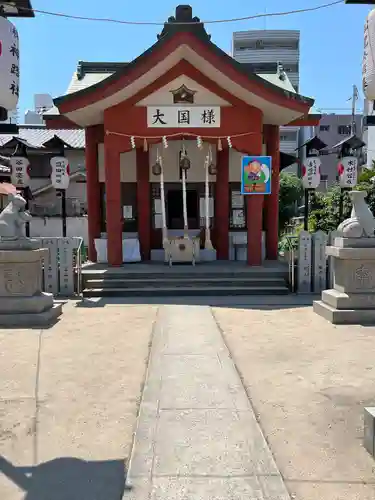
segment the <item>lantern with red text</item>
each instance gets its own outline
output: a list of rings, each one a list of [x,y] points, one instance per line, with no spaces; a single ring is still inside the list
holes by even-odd
[[[14,110],[18,104],[19,94],[19,48],[18,33],[16,28],[8,19],[0,16],[0,107],[8,111]]]
[[[321,165],[321,161],[319,157],[315,156],[311,156],[306,158],[303,163],[302,170],[302,181],[304,189],[315,189],[319,186],[321,178],[321,171],[320,169]]]
[[[358,166],[358,159],[353,156],[347,156],[340,159],[338,165],[338,170],[339,184],[341,188],[349,188],[353,187],[357,184]]]

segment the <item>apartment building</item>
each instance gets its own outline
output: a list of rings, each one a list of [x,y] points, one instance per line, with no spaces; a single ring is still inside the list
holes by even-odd
[[[256,73],[266,78],[269,75],[274,75],[281,71],[284,72],[290,83],[296,92],[299,92],[299,65],[300,53],[299,49],[300,41],[300,32],[297,30],[251,30],[233,33],[232,46],[232,56],[239,62],[248,66]],[[280,127],[280,148],[283,153],[298,155],[296,151],[303,140],[300,136],[300,127]],[[297,173],[298,168],[296,163],[286,170]]]

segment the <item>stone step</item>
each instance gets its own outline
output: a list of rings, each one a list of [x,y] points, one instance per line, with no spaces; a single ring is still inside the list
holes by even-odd
[[[111,288],[107,287],[97,288],[85,288],[83,291],[83,297],[124,297],[128,296],[151,297],[155,297],[155,295],[159,297],[188,296],[233,296],[256,295],[285,295],[289,293],[287,286],[280,286],[266,287],[259,285],[257,286],[246,286],[234,288],[217,286],[215,287],[197,287],[193,286],[169,287],[126,288],[122,287],[118,288]]]
[[[262,278],[252,277],[226,277],[228,278],[216,277],[205,278],[197,277],[188,277],[186,276],[182,278],[176,277],[165,277],[159,278],[151,277],[147,279],[108,278],[106,277],[99,279],[85,279],[84,284],[85,288],[148,288],[151,286],[156,288],[171,287],[181,288],[182,287],[223,287],[234,288],[251,286],[272,287],[276,287],[285,286],[285,280],[281,278],[276,278],[266,277]]]

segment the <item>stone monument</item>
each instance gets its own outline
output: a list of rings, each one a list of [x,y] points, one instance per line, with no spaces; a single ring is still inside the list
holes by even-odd
[[[31,220],[31,214],[25,210],[26,201],[20,194],[10,195],[10,202],[0,214],[0,326],[14,326],[27,327],[47,325],[58,317],[62,311],[62,306],[54,304],[53,295],[42,292],[42,260],[48,250],[40,248],[39,241],[25,236],[25,223]]]
[[[375,220],[365,200],[367,193],[363,191],[353,191],[349,193],[353,206],[350,218],[341,223],[337,230],[338,236],[335,237],[332,245],[327,247],[326,254],[332,258],[333,268],[333,289],[323,291],[321,301],[314,301],[313,305],[314,311],[334,324],[375,324]]]

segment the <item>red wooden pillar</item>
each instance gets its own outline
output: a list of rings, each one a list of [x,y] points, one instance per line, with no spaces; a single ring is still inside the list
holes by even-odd
[[[105,171],[106,197],[106,219],[107,241],[107,253],[108,263],[113,266],[118,266],[122,265],[122,231],[123,227],[122,218],[121,182],[120,171],[120,151],[117,149],[115,141],[111,140],[111,136],[105,134],[104,143]]]
[[[138,234],[140,245],[142,260],[150,260],[150,246],[151,216],[151,197],[149,179],[149,153],[140,148],[136,148],[137,182],[137,202],[138,224]]]
[[[217,152],[217,171],[215,189],[215,228],[216,240],[217,260],[229,260],[229,175],[229,149],[225,149]]]
[[[272,260],[277,260],[278,256],[279,209],[279,181],[280,159],[280,138],[279,127],[274,125],[264,125],[264,135],[267,148],[267,155],[272,157],[272,181],[271,194],[265,197],[266,219],[266,258]]]
[[[94,240],[100,237],[101,227],[100,198],[99,168],[98,165],[98,152],[99,136],[97,126],[90,126],[85,129],[85,154],[86,176],[87,203],[88,221],[88,257],[92,262],[96,262],[97,258]]]
[[[262,265],[262,240],[263,218],[263,211],[264,195],[254,194],[249,195],[245,195],[247,212],[246,216],[247,220],[247,263],[251,266],[258,266]],[[260,134],[254,138],[250,152],[251,155],[262,155],[262,134]]]

